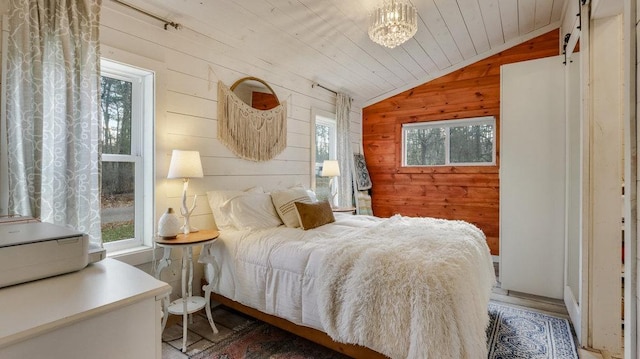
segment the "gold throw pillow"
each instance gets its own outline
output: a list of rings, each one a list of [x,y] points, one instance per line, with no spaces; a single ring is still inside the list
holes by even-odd
[[[306,230],[318,227],[330,223],[335,222],[335,220],[332,209],[328,201],[311,203],[294,202],[296,210],[302,229]]]

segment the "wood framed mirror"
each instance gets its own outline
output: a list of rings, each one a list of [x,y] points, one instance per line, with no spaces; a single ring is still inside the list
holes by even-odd
[[[255,109],[262,110],[270,110],[280,105],[280,102],[272,88],[264,81],[255,77],[245,77],[236,81],[230,88],[231,91],[246,104]]]
[[[280,102],[272,88],[264,81],[255,77],[246,77],[238,80],[231,87],[227,87],[222,81],[218,81],[218,139],[234,153],[241,158],[254,161],[267,161],[272,159],[286,148],[287,126],[287,108],[286,101]]]

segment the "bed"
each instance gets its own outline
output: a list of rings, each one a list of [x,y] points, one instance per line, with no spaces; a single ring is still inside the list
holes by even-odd
[[[299,334],[355,357],[371,357],[379,353],[392,358],[487,358],[485,329],[488,324],[487,304],[495,278],[491,257],[483,233],[476,227],[466,222],[427,218],[355,216],[342,213],[332,214],[328,203],[316,202],[312,193],[297,188],[263,194],[260,189],[247,192],[233,191],[208,191],[209,202],[221,234],[217,241],[203,250],[200,260],[206,264],[205,276],[209,284],[205,286],[206,295],[213,291],[213,299]],[[330,339],[322,338],[324,332]]]

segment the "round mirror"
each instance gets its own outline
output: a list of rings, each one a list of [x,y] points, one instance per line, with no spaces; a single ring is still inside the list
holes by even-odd
[[[253,77],[245,77],[235,82],[230,88],[238,98],[239,98],[245,103],[255,109],[264,110],[269,110],[278,106],[280,103],[272,88],[267,83],[260,79]]]

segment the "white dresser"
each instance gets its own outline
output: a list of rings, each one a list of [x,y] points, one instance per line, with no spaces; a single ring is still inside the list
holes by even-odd
[[[6,359],[43,358],[64,359],[161,358],[161,299],[170,292],[171,287],[136,268],[114,259],[106,259],[90,265],[81,271],[0,289],[0,358]]]

